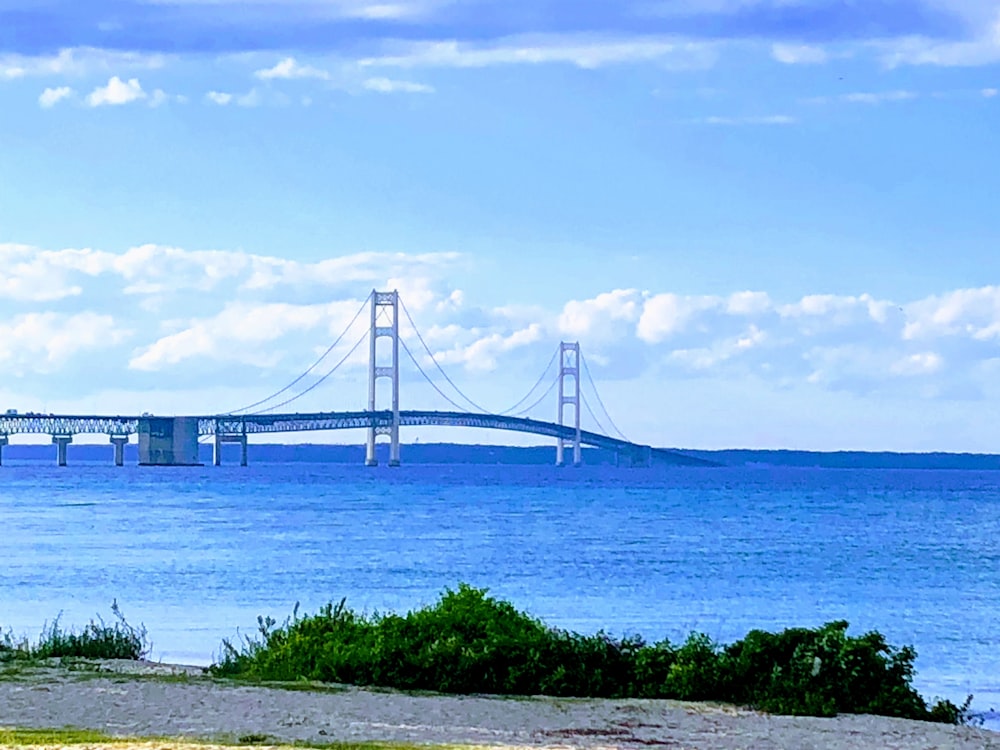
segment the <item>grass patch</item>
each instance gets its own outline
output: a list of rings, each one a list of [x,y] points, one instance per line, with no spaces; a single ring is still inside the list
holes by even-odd
[[[56,658],[141,660],[148,656],[152,646],[144,625],[132,626],[126,619],[115,600],[110,607],[116,621],[108,625],[99,615],[80,631],[62,628],[59,616],[51,623],[44,626],[37,642],[32,644],[27,638],[16,639],[9,630],[0,635],[0,661],[29,660],[33,661]]]
[[[258,635],[222,643],[221,659],[209,669],[215,676],[279,682],[314,681],[408,690],[426,690],[446,693],[615,698],[658,698],[738,704],[780,714],[831,716],[841,713],[864,713],[948,723],[961,723],[968,718],[968,707],[941,700],[931,706],[912,688],[916,652],[910,647],[892,648],[877,631],[849,637],[847,621],[835,621],[816,629],[795,628],[776,633],[755,630],[732,645],[721,645],[698,633],[678,645],[665,640],[648,645],[640,636],[616,639],[603,632],[588,636],[553,628],[480,590],[461,583],[456,591],[447,589],[436,604],[407,613],[363,615],[346,608],[346,602],[325,605],[316,615],[300,617],[297,610],[280,626],[271,618],[258,618]]]
[[[17,729],[0,727],[0,745],[16,746],[74,745],[119,742],[123,740],[98,731],[66,728],[67,729]]]

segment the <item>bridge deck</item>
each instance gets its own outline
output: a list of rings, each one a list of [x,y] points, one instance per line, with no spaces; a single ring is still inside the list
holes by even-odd
[[[316,413],[191,416],[198,419],[200,436],[213,436],[217,434],[266,434],[388,427],[392,422],[392,413],[388,411],[320,412]],[[0,436],[24,434],[66,435],[89,434],[105,434],[111,436],[126,436],[138,433],[140,421],[150,418],[146,416],[64,415],[27,413],[22,415],[0,415]],[[572,427],[531,419],[498,415],[435,411],[406,410],[400,412],[400,425],[405,427],[420,426],[446,426],[513,431],[572,441],[576,434]],[[616,450],[636,451],[648,447],[588,431],[582,431],[581,442],[586,445]]]

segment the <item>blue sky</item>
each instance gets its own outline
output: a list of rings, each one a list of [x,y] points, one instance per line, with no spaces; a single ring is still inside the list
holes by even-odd
[[[455,382],[480,404],[499,410],[516,402],[535,381],[560,339],[580,340],[614,422],[632,439],[670,446],[997,451],[1000,410],[1000,226],[996,206],[1000,177],[1000,0],[847,1],[809,0],[636,0],[632,2],[541,0],[168,0],[0,1],[0,401],[20,410],[185,413],[235,408],[278,389],[307,367],[343,329],[371,288],[399,288],[426,339]],[[293,406],[295,410],[360,408],[367,399],[363,356]],[[408,368],[402,402],[413,409],[449,407]],[[407,438],[504,440],[504,436],[413,431]],[[553,417],[554,399],[533,415]]]

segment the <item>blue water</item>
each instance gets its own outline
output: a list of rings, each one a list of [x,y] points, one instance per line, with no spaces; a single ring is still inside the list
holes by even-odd
[[[395,470],[324,464],[281,464],[178,470],[79,465],[64,469],[40,464],[0,468],[0,625],[31,637],[61,611],[63,624],[83,624],[117,600],[130,620],[146,623],[158,660],[210,663],[224,637],[254,630],[258,613],[284,619],[298,600],[306,612],[344,596],[355,609],[402,610],[433,602],[444,587],[463,581],[489,589],[556,627],[679,639],[695,629],[728,642],[752,629],[817,625],[836,618],[849,620],[855,633],[878,628],[894,645],[913,644],[918,650],[916,687],[925,695],[961,700],[971,691],[978,709],[1000,708],[1000,472],[788,469],[653,469],[457,466],[408,466]]]

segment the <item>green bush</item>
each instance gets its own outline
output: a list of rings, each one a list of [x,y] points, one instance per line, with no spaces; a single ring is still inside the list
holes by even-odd
[[[11,659],[79,658],[140,660],[148,656],[151,648],[144,625],[134,627],[127,622],[116,601],[111,608],[117,622],[109,626],[99,616],[97,621],[92,621],[79,632],[62,629],[58,616],[51,624],[44,627],[37,644],[33,644],[26,640],[16,641],[10,631],[0,636],[0,658]]]
[[[732,645],[721,647],[703,634],[694,634],[678,647],[664,641],[649,646],[639,637],[616,639],[604,633],[585,635],[554,629],[480,590],[461,583],[457,590],[446,589],[438,603],[402,615],[356,614],[342,602],[325,606],[318,614],[299,618],[298,607],[280,628],[272,618],[258,618],[258,637],[223,642],[220,660],[210,668],[215,675],[279,681],[309,680],[438,692],[623,698],[630,697],[711,700],[746,705],[774,713],[830,716],[840,713],[867,713],[951,723],[967,721],[969,709],[942,700],[930,708],[912,687],[914,651],[911,647],[892,648],[878,632],[848,637],[846,621],[831,622],[817,629],[795,628],[776,633],[755,630]]]

